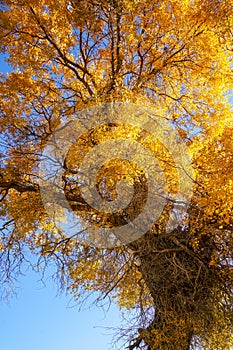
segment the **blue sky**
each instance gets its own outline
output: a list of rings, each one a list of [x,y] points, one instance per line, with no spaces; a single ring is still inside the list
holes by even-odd
[[[107,350],[113,348],[112,342],[113,330],[107,329],[109,327],[116,327],[120,325],[120,313],[117,305],[112,305],[108,311],[95,307],[90,307],[92,298],[80,312],[79,306],[74,306],[74,302],[70,302],[72,297],[68,295],[57,295],[57,287],[51,279],[47,279],[45,287],[40,281],[40,276],[34,272],[27,270],[25,276],[21,276],[17,284],[17,297],[11,299],[7,305],[4,301],[0,301],[0,321],[1,349],[8,350],[93,350]],[[9,69],[0,54],[0,71],[6,73]]]
[[[93,350],[104,350],[113,349],[112,340],[113,330],[105,327],[117,327],[120,323],[120,317],[118,308],[114,305],[111,306],[109,312],[105,313],[102,309],[93,306],[91,309],[87,307],[80,311],[78,306],[74,306],[74,302],[71,302],[71,296],[61,295],[57,295],[57,291],[56,287],[51,280],[46,282],[46,287],[40,282],[38,274],[28,270],[26,276],[22,277],[17,285],[17,297],[10,300],[10,305],[1,301],[0,308],[1,349],[8,350]]]

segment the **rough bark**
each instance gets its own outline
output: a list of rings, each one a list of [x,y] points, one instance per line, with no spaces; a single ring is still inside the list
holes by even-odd
[[[211,241],[206,246],[206,250],[202,249],[203,254],[196,254],[188,242],[189,232],[176,229],[173,233],[156,235],[153,231],[149,232],[136,244],[134,242],[134,249],[138,249],[137,254],[140,261],[140,269],[154,302],[154,319],[146,329],[139,329],[140,334],[138,338],[131,347],[130,350],[136,349],[143,340],[147,346],[147,350],[188,350],[190,349],[194,331],[193,326],[204,313],[211,317],[211,307],[210,294],[215,282],[213,271],[209,267],[209,263],[211,256]]]

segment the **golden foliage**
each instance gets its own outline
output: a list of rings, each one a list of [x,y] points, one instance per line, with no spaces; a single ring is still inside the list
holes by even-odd
[[[1,76],[0,85],[1,98],[0,103],[1,160],[0,175],[1,204],[0,211],[2,224],[0,246],[1,264],[10,276],[11,264],[19,265],[24,259],[22,248],[25,244],[46,263],[49,258],[57,263],[62,283],[78,298],[85,291],[98,290],[103,298],[110,296],[117,299],[120,306],[138,310],[140,333],[128,349],[132,350],[144,342],[149,350],[170,349],[179,350],[189,349],[192,344],[201,344],[206,349],[230,349],[232,332],[233,244],[232,234],[233,228],[233,137],[232,113],[228,99],[232,85],[232,38],[233,14],[231,1],[209,0],[80,0],[6,0],[1,2],[0,23],[1,52],[8,54],[6,59],[13,71]],[[195,176],[193,197],[185,217],[176,229],[167,236],[164,227],[172,207],[166,207],[160,219],[146,235],[129,245],[108,250],[82,246],[51,223],[41,201],[37,182],[39,160],[50,136],[62,122],[70,120],[82,109],[102,102],[132,102],[156,108],[158,114],[170,122],[187,146],[192,157]],[[177,173],[170,156],[159,142],[139,128],[125,125],[105,125],[86,133],[70,150],[64,165],[63,188],[72,207],[82,220],[92,221],[96,226],[100,221],[110,226],[114,224],[107,215],[97,216],[81,199],[76,180],[76,165],[95,144],[111,138],[130,138],[141,143],[155,153],[166,176],[168,194],[177,193]],[[131,183],[145,181],[137,165],[114,160],[101,169],[97,183],[101,185],[101,178],[106,177],[104,197],[110,199],[117,197],[116,182],[125,177]]]

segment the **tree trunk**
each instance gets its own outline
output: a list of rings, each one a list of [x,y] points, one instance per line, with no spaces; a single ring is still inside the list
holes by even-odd
[[[192,249],[188,246],[187,241],[188,232],[177,231],[170,234],[164,234],[156,235],[152,231],[143,236],[134,248],[138,249],[136,254],[140,260],[140,270],[152,297],[154,302],[154,318],[148,328],[139,330],[140,337],[147,345],[149,350],[189,350],[194,332],[194,324],[200,323],[201,315],[209,306],[208,301],[209,292],[213,283],[213,279],[208,268],[208,262],[203,260],[207,258],[206,251],[203,256],[196,255]],[[208,261],[211,257],[211,252],[208,246]]]

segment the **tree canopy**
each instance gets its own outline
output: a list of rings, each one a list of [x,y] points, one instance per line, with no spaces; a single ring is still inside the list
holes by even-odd
[[[84,292],[99,291],[99,300],[110,298],[135,315],[127,335],[129,350],[144,348],[148,350],[188,350],[200,346],[205,349],[229,349],[232,345],[233,319],[232,304],[233,272],[232,268],[233,250],[233,135],[232,112],[229,97],[232,87],[232,41],[233,11],[231,0],[69,0],[2,0],[0,4],[1,50],[12,70],[0,78],[0,157],[1,222],[0,249],[0,269],[2,290],[8,287],[20,271],[21,264],[26,261],[28,249],[36,258],[38,267],[44,269],[50,261],[56,263],[58,280],[61,287],[69,290],[76,299],[83,298]],[[79,166],[84,156],[107,140],[130,139],[148,149],[157,157],[166,181],[166,201],[160,215],[146,232],[136,239],[105,247],[84,240],[89,231],[82,232],[84,239],[76,239],[81,232],[71,236],[55,222],[49,213],[50,197],[43,201],[40,189],[41,165],[46,147],[58,130],[62,130],[63,125],[79,118],[81,122],[96,117],[82,112],[105,106],[139,106],[154,111],[160,120],[166,121],[182,143],[179,154],[187,153],[192,160],[192,174],[187,174],[192,183],[192,195],[180,218],[176,206],[180,168],[161,141],[141,126],[124,123],[111,122],[94,126],[86,130],[77,141],[73,143],[60,164],[61,172],[59,186],[69,204],[69,208],[79,219],[80,227],[85,224],[100,229],[124,226],[138,215],[147,201],[150,178],[142,165],[146,158],[143,153],[135,160],[120,159],[120,152],[101,167],[96,178],[96,187],[103,200],[110,205],[117,197],[118,183],[122,180],[133,186],[133,198],[128,207],[113,213],[94,209],[84,200],[79,181]],[[169,220],[176,215],[177,225],[167,230]],[[110,148],[106,148],[106,154],[110,154]],[[60,218],[65,214],[61,208]]]

